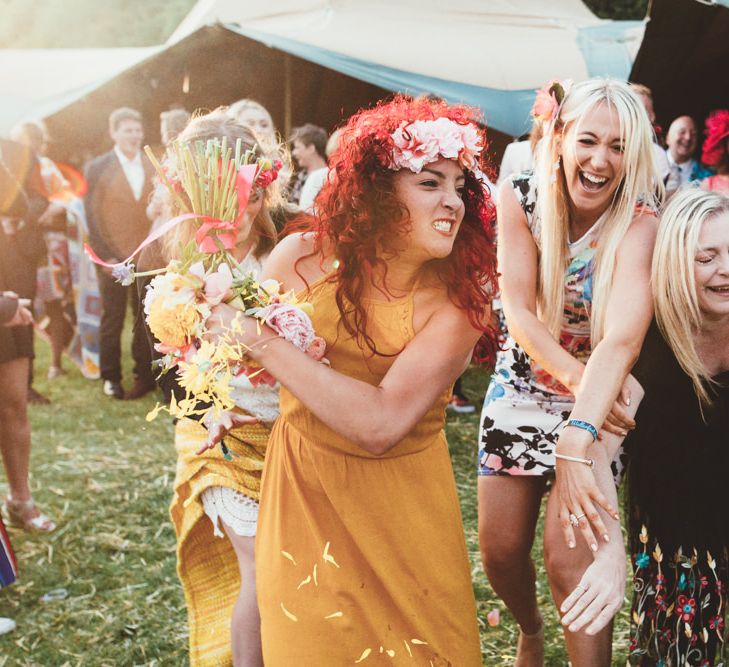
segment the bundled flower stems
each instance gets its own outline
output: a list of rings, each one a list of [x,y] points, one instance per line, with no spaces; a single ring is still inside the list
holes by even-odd
[[[162,409],[178,418],[195,416],[207,421],[216,421],[222,412],[233,409],[232,385],[241,381],[255,384],[274,381],[247,356],[249,349],[235,339],[242,330],[242,316],[253,316],[301,349],[321,358],[323,341],[314,335],[309,304],[299,302],[293,292],[281,293],[280,285],[273,279],[260,284],[252,274],[243,274],[231,253],[253,186],[264,187],[276,178],[280,163],[256,158],[252,150],[242,154],[240,141],[232,148],[223,141],[173,142],[163,167],[148,148],[144,148],[180,214],[151,234],[128,259],[117,264],[105,264],[87,246],[87,251],[94,261],[110,268],[119,281],[127,285],[141,275],[154,275],[143,298],[146,322],[157,341],[154,348],[163,355],[159,362],[162,372],[175,372],[180,385],[185,391],[185,397],[178,401],[173,396],[169,406],[157,405],[146,417],[152,421]],[[196,228],[194,237],[164,269],[143,273],[135,272],[132,262],[137,253],[184,221],[192,220]],[[239,310],[229,329],[211,343],[207,323],[213,309],[220,303],[228,303]]]

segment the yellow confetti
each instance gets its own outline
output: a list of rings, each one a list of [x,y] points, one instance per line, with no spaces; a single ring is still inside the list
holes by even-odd
[[[405,646],[408,653],[410,657],[413,657],[413,654],[407,641],[405,640],[403,640]]]
[[[379,652],[381,655],[384,651],[384,648],[385,647],[381,646],[379,648]]]
[[[339,611],[332,613],[324,617],[326,619],[330,619],[339,618],[343,617],[343,612]]]
[[[153,421],[157,416],[161,410],[165,409],[165,406],[161,405],[160,403],[156,403],[155,407],[147,413],[145,418],[147,422]]]
[[[323,559],[325,562],[329,562],[336,566],[338,568],[340,567],[332,556],[328,553],[330,545],[330,542],[327,542],[325,546],[323,555]]]
[[[355,664],[359,663],[366,659],[371,653],[371,650],[372,649],[368,648],[363,651],[361,655],[355,662]]]
[[[413,645],[427,645],[427,642],[417,639],[412,639],[410,640]]]
[[[284,557],[291,561],[295,566],[296,564],[296,562],[294,558],[291,554],[287,552],[282,550],[281,553]]]
[[[295,622],[299,621],[298,620],[296,616],[292,613],[286,609],[283,603],[280,603],[281,608],[285,615],[291,620]]]
[[[317,564],[315,563],[313,567],[313,579],[315,586],[317,586],[318,588],[317,571]]]
[[[395,651],[391,649],[390,650],[386,650],[386,654],[391,658],[394,658],[395,656]]]
[[[312,579],[310,575],[300,582],[301,583],[297,586],[297,590],[306,585],[310,583]]]

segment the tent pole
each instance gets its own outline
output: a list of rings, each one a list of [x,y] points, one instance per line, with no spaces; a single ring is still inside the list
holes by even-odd
[[[291,57],[287,52],[284,56],[284,135],[287,139],[290,136],[292,127],[292,102],[291,79],[291,67],[292,69]]]

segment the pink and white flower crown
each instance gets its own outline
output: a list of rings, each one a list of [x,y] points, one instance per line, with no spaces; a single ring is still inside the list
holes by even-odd
[[[421,120],[410,122],[404,122],[391,135],[393,143],[390,168],[396,171],[405,168],[415,173],[420,173],[424,166],[441,158],[455,159],[463,169],[474,170],[478,165],[478,158],[483,148],[481,135],[477,127],[472,123],[460,124],[450,119],[442,117],[435,120]]]

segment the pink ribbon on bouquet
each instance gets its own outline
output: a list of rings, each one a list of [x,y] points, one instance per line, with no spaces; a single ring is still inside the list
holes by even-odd
[[[220,250],[214,237],[219,238],[225,249],[230,250],[234,245],[238,222],[223,221],[209,216],[204,216],[194,213],[186,213],[171,219],[148,235],[130,255],[126,260],[115,263],[110,263],[103,260],[96,254],[89,244],[84,244],[84,250],[94,263],[107,268],[121,270],[146,247],[160,238],[176,227],[180,223],[186,220],[195,219],[203,220],[203,224],[196,234],[196,241],[201,251],[209,253]],[[240,167],[236,176],[236,189],[238,202],[239,220],[245,213],[256,173],[258,168],[257,164],[248,164]]]

